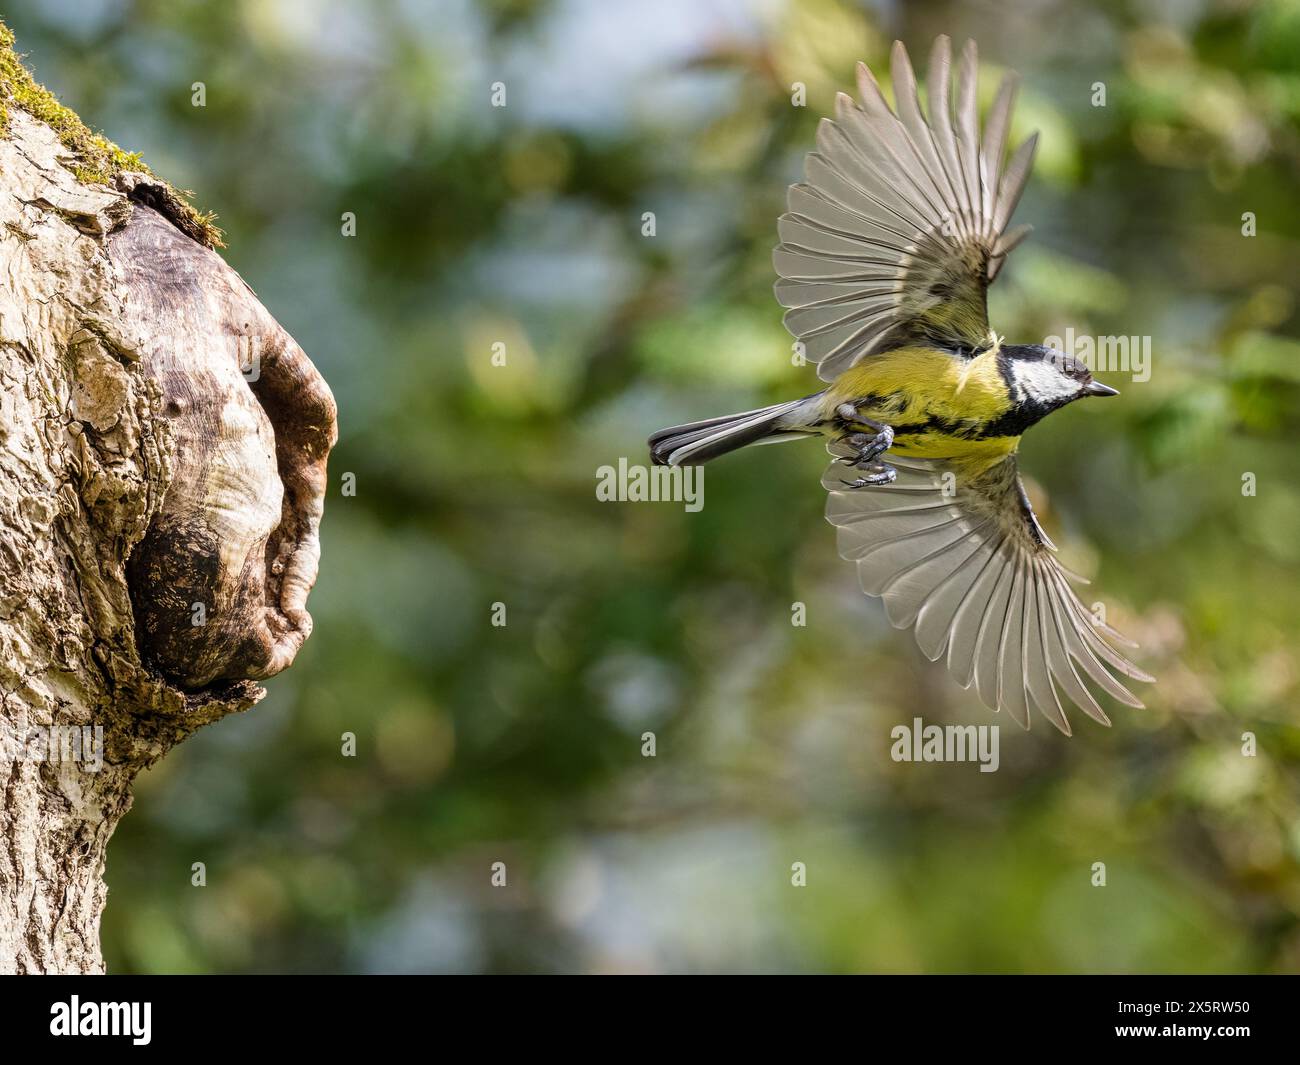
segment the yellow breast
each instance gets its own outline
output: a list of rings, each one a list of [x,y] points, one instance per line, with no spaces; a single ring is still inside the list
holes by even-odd
[[[840,403],[855,403],[864,415],[895,428],[894,452],[915,457],[952,459],[978,468],[992,464],[1016,449],[1018,437],[997,436],[979,437],[980,429],[1006,413],[1012,406],[1008,388],[998,367],[996,346],[972,359],[961,359],[931,348],[917,346],[871,356],[834,379],[827,391],[826,408],[831,413]]]

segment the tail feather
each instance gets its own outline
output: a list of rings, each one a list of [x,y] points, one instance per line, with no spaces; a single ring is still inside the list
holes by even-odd
[[[796,400],[756,410],[674,426],[654,433],[649,439],[652,461],[658,465],[702,464],[712,459],[751,444],[762,442],[766,439],[788,438],[794,434],[784,429],[777,429],[777,422],[802,402]]]

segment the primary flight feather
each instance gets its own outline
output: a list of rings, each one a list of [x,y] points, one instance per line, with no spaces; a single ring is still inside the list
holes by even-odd
[[[773,257],[786,324],[829,387],[802,400],[661,430],[648,441],[656,464],[699,464],[743,446],[808,435],[827,436],[834,460],[823,479],[842,557],[856,562],[863,592],[883,598],[893,625],[913,628],[920,648],[932,661],[943,657],[956,680],[1027,728],[1034,708],[1069,735],[1062,696],[1102,724],[1110,723],[1088,684],[1133,707],[1143,705],[1115,676],[1152,680],[1115,647],[1130,643],[1083,608],[1029,504],[1018,474],[1016,454],[1022,432],[1054,410],[1084,396],[1114,395],[1080,361],[1040,345],[1006,345],[988,326],[986,290],[1029,227],[1007,228],[1033,165],[1036,133],[1003,163],[1015,93],[1015,75],[1004,77],[981,133],[977,108],[977,52],[972,41],[962,51],[953,99],[951,43],[940,36],[931,53],[925,114],[906,49],[896,42],[892,51],[893,111],[865,64],[856,69],[860,101],[838,94],[835,120],[823,119],[801,183],[791,186]],[[846,466],[861,475],[845,481]]]

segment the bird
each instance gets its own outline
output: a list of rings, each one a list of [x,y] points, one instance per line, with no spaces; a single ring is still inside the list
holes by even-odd
[[[855,562],[862,592],[882,599],[892,625],[911,630],[929,660],[943,659],[956,682],[1028,730],[1035,709],[1067,736],[1072,732],[1064,706],[1070,703],[1104,726],[1111,723],[1091,687],[1132,708],[1144,705],[1116,675],[1144,682],[1154,679],[1127,657],[1138,646],[1086,609],[1071,586],[1088,581],[1064,567],[1032,508],[1018,470],[1018,447],[1026,429],[1078,399],[1119,394],[1093,377],[1086,363],[1050,346],[1008,343],[988,325],[987,290],[1031,226],[1009,224],[1032,169],[1039,134],[1006,151],[1019,78],[1007,71],[981,127],[977,102],[978,52],[973,40],[964,45],[954,77],[951,41],[940,35],[931,50],[924,113],[907,49],[895,41],[891,54],[894,109],[864,62],[855,68],[859,100],[837,93],[834,118],[822,118],[801,182],[790,186],[773,257],[785,326],[826,387],[815,394],[763,408],[666,428],[649,437],[651,461],[666,466],[702,464],[742,447],[815,436],[825,438],[832,460],[823,480],[841,557]]]

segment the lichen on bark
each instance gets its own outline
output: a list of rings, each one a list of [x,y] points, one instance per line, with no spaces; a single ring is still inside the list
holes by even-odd
[[[26,69],[14,48],[15,39],[11,30],[0,20],[0,134],[8,130],[10,114],[16,107],[47,125],[71,154],[70,171],[83,183],[122,188],[130,194],[138,189],[139,200],[164,213],[183,231],[205,246],[212,248],[224,247],[221,230],[215,225],[216,213],[199,211],[189,200],[190,195],[155,177],[138,153],[126,151],[100,133],[90,130],[75,112],[65,106]]]

